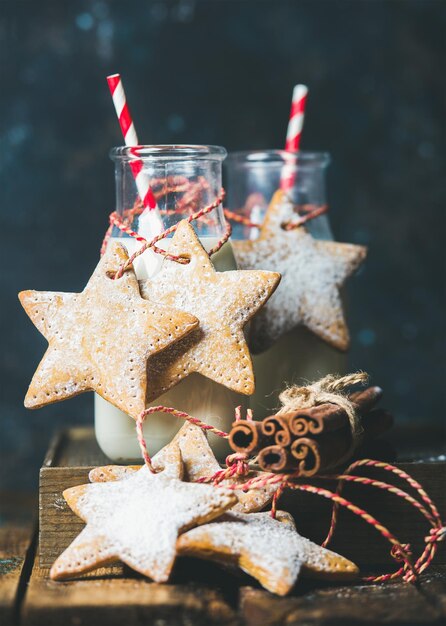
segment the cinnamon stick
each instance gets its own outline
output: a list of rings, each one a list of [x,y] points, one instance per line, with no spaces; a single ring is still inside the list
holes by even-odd
[[[348,451],[351,445],[351,428],[347,425],[334,431],[324,432],[320,435],[313,438],[302,437],[294,440],[289,449],[276,444],[264,447],[258,454],[258,464],[263,470],[271,472],[283,472],[289,470],[298,470],[301,476],[311,476],[330,468],[336,466],[337,461],[342,459]],[[381,435],[392,427],[393,419],[387,411],[375,409],[366,415],[363,420],[364,436],[364,444]]]
[[[361,413],[365,413],[369,411],[376,406],[376,404],[381,400],[383,394],[383,390],[377,386],[373,386],[357,392],[355,392],[349,395],[349,399],[356,404],[358,408]]]
[[[343,408],[331,403],[325,403],[310,408],[288,413],[283,416],[286,420],[292,433],[297,436],[304,436],[311,433],[315,435],[327,430],[335,430],[344,426],[349,421]]]
[[[255,452],[269,443],[270,443],[270,439],[263,433],[262,426],[262,422],[250,420],[240,420],[233,423],[229,436],[229,444],[232,450],[236,452],[250,454]]]
[[[285,447],[291,444],[291,435],[288,415],[276,414],[266,418],[261,422],[263,435],[274,441],[274,444]]]
[[[331,403],[326,403],[308,409],[270,416],[261,422],[242,420],[234,422],[229,438],[229,442],[233,451],[253,454],[258,451],[258,461],[263,470],[280,472],[289,469],[299,469],[303,475],[309,476],[334,465],[345,456],[351,447],[352,437],[348,416],[343,408]],[[374,386],[350,395],[362,420],[362,425],[364,432],[364,443],[379,436],[391,428],[393,420],[390,414],[383,410],[374,408],[382,396],[381,388]]]
[[[352,439],[351,431],[349,425],[332,432],[324,433],[319,437],[315,438],[315,443],[317,444],[321,460],[320,467],[320,472],[326,468],[336,466],[336,463],[346,455],[351,447]],[[376,409],[365,415],[362,421],[363,431],[363,444],[369,442],[373,439],[382,435],[392,427],[393,419],[389,413],[383,410]]]
[[[318,445],[315,441],[309,438],[302,437],[295,440],[289,448],[285,448],[279,445],[273,445],[263,448],[259,453],[257,460],[258,464],[264,471],[277,473],[288,471],[298,471],[300,476],[312,476],[320,470],[321,462],[321,458]]]
[[[308,434],[316,435],[321,433],[339,429],[348,424],[348,417],[344,409],[336,404],[329,403],[325,403],[307,409],[295,411],[280,415],[281,419],[286,422],[292,434],[299,436],[305,436]],[[354,404],[360,416],[362,416],[372,409],[379,401],[382,395],[382,389],[378,387],[370,387],[366,389],[350,395],[350,399]],[[273,420],[275,416],[271,416],[266,420]],[[276,441],[277,445],[282,442]]]
[[[291,446],[291,454],[293,458],[294,469],[298,471],[300,476],[307,477],[315,475],[321,470],[322,458],[320,447],[316,441],[305,437],[296,439]]]
[[[260,451],[257,458],[257,462],[262,469],[269,472],[281,472],[291,468],[294,464],[287,449],[279,445],[271,445],[263,448]]]
[[[321,472],[328,468],[336,467],[337,462],[343,458],[348,452],[351,446],[351,431],[349,426],[345,426],[335,431],[324,433],[320,436],[314,438],[313,442],[318,452],[320,459],[319,467],[315,468],[314,473]],[[363,444],[367,443],[383,434],[391,428],[393,421],[392,416],[387,412],[383,410],[374,410],[364,416],[362,424],[364,429]],[[294,466],[298,469],[298,463]]]

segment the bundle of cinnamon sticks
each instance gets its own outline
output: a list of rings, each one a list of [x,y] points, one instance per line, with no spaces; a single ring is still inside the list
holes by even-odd
[[[230,447],[236,452],[241,452],[257,457],[258,464],[263,470],[271,472],[296,471],[302,476],[311,476],[333,468],[345,460],[352,448],[352,434],[349,419],[345,410],[336,404],[323,403],[307,409],[272,415],[262,421],[246,420],[239,420],[233,423],[229,438]],[[361,421],[363,432],[362,440],[366,442],[381,435],[392,427],[393,421],[392,416],[384,410],[375,408],[382,395],[381,387],[369,387],[362,391],[351,393],[348,397]]]

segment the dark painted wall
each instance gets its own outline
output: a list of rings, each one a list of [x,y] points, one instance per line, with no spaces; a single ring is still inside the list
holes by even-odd
[[[53,428],[72,423],[92,423],[91,394],[37,412],[25,411],[21,401],[45,344],[20,308],[15,294],[22,288],[76,291],[83,287],[97,259],[100,242],[114,200],[113,173],[106,151],[121,142],[104,75],[121,71],[141,137],[147,143],[193,142],[222,144],[231,150],[282,146],[293,83],[306,82],[311,90],[302,148],[329,150],[333,156],[329,185],[332,224],[338,238],[371,246],[367,266],[351,293],[352,366],[367,369],[386,390],[387,404],[402,422],[440,423],[444,418],[444,166],[444,51],[445,3],[430,1],[212,1],[40,2],[0,2],[0,201],[2,226],[1,249],[1,420],[0,424],[1,482],[7,483],[18,464],[23,464],[13,483],[21,488],[36,483],[36,471]]]

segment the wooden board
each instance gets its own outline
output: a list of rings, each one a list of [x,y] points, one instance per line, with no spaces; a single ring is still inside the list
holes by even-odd
[[[171,582],[165,585],[157,585],[123,567],[104,568],[73,581],[58,583],[48,580],[48,569],[40,568],[33,548],[31,523],[34,506],[32,499],[24,499],[13,493],[0,493],[0,524],[7,519],[0,531],[0,547],[3,569],[0,573],[0,626],[59,626],[63,624],[79,626],[119,625],[136,626],[154,624],[166,626],[199,626],[203,625],[242,626],[324,626],[345,625],[438,626],[446,621],[446,567],[434,567],[422,575],[417,586],[399,582],[376,585],[356,584],[339,586],[300,580],[289,597],[279,598],[261,589],[246,575],[225,570],[205,561],[182,558],[177,560]]]
[[[156,624],[172,626],[216,626],[331,626],[335,624],[402,625],[416,624],[427,625],[441,624],[446,617],[446,569],[437,569],[422,575],[418,586],[398,582],[381,585],[317,586],[307,581],[300,582],[291,596],[280,598],[258,588],[246,585],[246,578],[228,574],[215,566],[188,559],[180,559],[180,567],[175,570],[172,584],[160,585],[152,583],[118,567],[99,570],[79,580],[59,583],[48,580],[48,570],[40,568],[35,561],[21,613],[21,625],[26,626],[58,626],[71,623],[81,626],[95,626],[99,624],[135,626],[145,624]]]
[[[2,492],[0,494],[0,625],[5,626],[10,626],[17,620],[20,602],[23,595],[27,576],[27,570],[26,563],[28,554],[33,556],[32,540],[36,507],[36,498],[14,492]]]
[[[92,468],[109,462],[100,451],[95,441],[92,429],[74,429],[68,431],[53,444],[40,473],[39,507],[40,511],[40,567],[49,567],[82,529],[83,523],[68,508],[62,496],[63,489],[88,482],[88,473]],[[420,514],[395,496],[384,494],[372,487],[348,485],[343,494],[375,516],[405,543],[410,542],[415,552],[422,550],[424,537],[428,532],[429,528]],[[362,566],[394,566],[389,554],[389,546],[373,529],[347,511],[341,511],[338,527],[331,547]],[[279,506],[293,513],[299,530],[302,534],[320,543],[324,538],[328,528],[330,516],[330,503],[319,497],[298,492],[285,493]],[[436,503],[443,518],[446,519],[446,462],[417,463],[405,462],[397,465],[421,482]],[[406,488],[403,484],[387,474],[367,471],[367,473]],[[436,563],[446,563],[446,546],[444,543],[436,556]]]
[[[0,528],[0,624],[3,626],[9,626],[15,620],[21,595],[21,580],[24,573],[25,558],[31,542],[31,536],[30,527],[23,526],[19,527],[7,525]]]
[[[56,435],[51,443],[40,472],[39,483],[39,531],[40,563],[41,567],[49,567],[55,559],[71,542],[83,527],[83,522],[71,512],[61,493],[67,488],[88,482],[88,473],[94,466],[106,464],[110,462],[100,450],[94,437],[93,429],[87,428],[74,428]]]
[[[432,624],[444,624],[446,619],[446,579],[444,570],[438,570],[422,576],[418,586],[398,582],[381,585],[361,585],[341,587],[328,587],[302,591],[298,595],[287,598],[277,598],[262,590],[247,588],[242,589],[240,602],[242,623],[246,626],[278,626],[284,624],[288,626],[321,626],[325,624],[353,625],[357,624],[375,626],[381,624],[397,624],[406,626]]]
[[[97,626],[102,623],[111,626],[150,624],[209,626],[213,624],[228,626],[239,624],[235,611],[228,603],[219,589],[209,586],[199,586],[192,584],[160,585],[143,578],[134,576],[122,567],[103,568],[78,580],[65,582],[53,582],[48,577],[48,569],[40,568],[36,558],[23,607],[21,623],[25,626],[59,626],[65,623],[74,623],[78,626]]]

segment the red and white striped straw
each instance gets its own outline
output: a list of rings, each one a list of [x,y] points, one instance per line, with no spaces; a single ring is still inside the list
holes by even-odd
[[[143,159],[137,158],[130,161],[130,167],[134,177],[138,193],[146,210],[141,215],[139,221],[139,232],[141,232],[143,224],[148,221],[143,217],[150,217],[149,231],[146,238],[159,234],[163,230],[162,219],[153,192],[151,188],[149,179],[143,171]],[[126,147],[134,147],[139,145],[137,134],[127,102],[120,75],[116,74],[107,76],[107,80]],[[153,214],[148,215],[149,211]]]
[[[292,101],[286,138],[285,150],[291,152],[298,152],[302,133],[308,89],[305,85],[297,84],[293,90]]]
[[[285,152],[296,153],[299,149],[304,121],[306,103],[308,92],[308,88],[304,85],[298,83],[293,90],[292,101],[286,137],[285,148]],[[281,189],[288,190],[294,186],[296,174],[295,157],[290,157],[290,163],[285,165],[282,170],[281,177]]]
[[[134,124],[128,106],[120,75],[118,73],[113,75],[107,76],[107,80],[110,91],[118,118],[124,140],[127,146],[137,146],[139,143]]]

